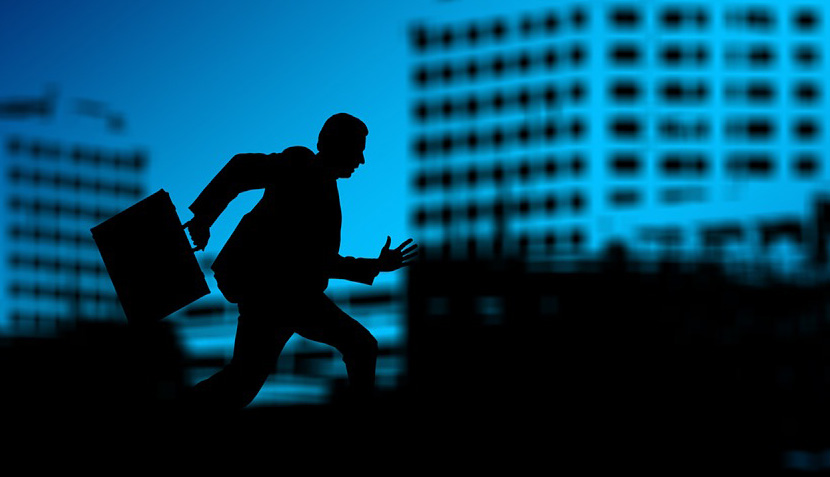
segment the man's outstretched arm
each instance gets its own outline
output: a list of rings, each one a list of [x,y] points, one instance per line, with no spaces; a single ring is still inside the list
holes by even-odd
[[[194,213],[194,217],[183,226],[188,227],[196,250],[204,250],[210,237],[209,228],[228,205],[239,193],[250,190],[264,188],[275,178],[277,163],[277,154],[238,154],[231,159],[210,182],[189,208]]]
[[[414,244],[406,248],[413,240],[408,239],[395,249],[390,249],[391,237],[387,237],[386,243],[382,249],[378,258],[374,259],[346,257],[338,255],[331,269],[330,278],[339,278],[371,285],[375,277],[381,272],[395,271],[411,263],[417,255],[418,245]]]

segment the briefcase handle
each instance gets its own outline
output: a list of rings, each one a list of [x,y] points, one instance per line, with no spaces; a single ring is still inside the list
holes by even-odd
[[[191,249],[192,252],[203,251],[204,251],[204,247],[200,247],[196,246]],[[182,229],[187,229],[192,221],[192,219],[182,224]],[[192,234],[191,236],[191,241],[192,239]]]

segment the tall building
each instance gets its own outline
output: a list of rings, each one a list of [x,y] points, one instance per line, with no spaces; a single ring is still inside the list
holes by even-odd
[[[413,266],[408,284],[409,377],[418,407],[489,423],[522,422],[560,430],[542,443],[580,461],[604,454],[614,466],[651,448],[649,460],[668,456],[666,466],[692,462],[748,468],[819,467],[791,462],[792,449],[827,449],[825,399],[830,383],[824,348],[827,335],[827,196],[821,193],[828,174],[825,77],[828,67],[821,49],[827,38],[828,5],[821,2],[695,2],[560,1],[553,8],[519,10],[508,4],[500,14],[475,17],[436,14],[411,25],[412,219],[426,258]],[[727,266],[743,258],[748,266],[735,275]],[[780,246],[794,262],[776,263]],[[653,250],[674,255],[656,261]]]
[[[743,240],[753,251],[760,239],[759,224],[802,216],[827,175],[826,95],[821,84],[829,69],[820,47],[827,38],[827,6],[820,2],[672,2],[568,1],[546,9],[517,11],[508,6],[500,16],[419,20],[410,26],[412,103],[413,221],[432,256],[532,255],[545,257],[600,249],[612,239],[636,247],[656,242],[689,250],[702,249],[708,231],[740,222],[748,231]]]
[[[53,87],[40,97],[19,97],[0,99],[0,130],[2,163],[3,219],[3,263],[1,271],[4,297],[0,322],[3,334],[10,336],[50,336],[73,327],[79,321],[124,320],[123,313],[90,232],[91,228],[144,197],[148,156],[146,149],[128,137],[124,115],[101,101],[60,96]]]

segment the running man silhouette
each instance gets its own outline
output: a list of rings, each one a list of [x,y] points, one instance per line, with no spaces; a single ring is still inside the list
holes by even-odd
[[[189,208],[195,216],[185,225],[197,250],[204,249],[210,236],[209,228],[232,200],[241,192],[253,189],[264,189],[264,195],[252,211],[244,216],[212,265],[219,289],[230,302],[238,304],[239,314],[233,356],[229,364],[210,378],[197,384],[187,399],[196,408],[231,410],[247,406],[255,397],[271,372],[286,342],[295,332],[308,339],[331,345],[341,353],[347,369],[350,395],[357,402],[366,402],[373,394],[378,343],[370,332],[335,305],[324,293],[330,278],[345,279],[370,285],[380,272],[394,271],[410,263],[418,253],[410,238],[392,250],[389,236],[377,259],[339,256],[341,221],[341,211],[336,180],[349,178],[364,161],[363,153],[368,129],[362,121],[342,112],[329,118],[320,130],[316,154],[304,147],[291,147],[280,153],[235,155],[221,170]]]

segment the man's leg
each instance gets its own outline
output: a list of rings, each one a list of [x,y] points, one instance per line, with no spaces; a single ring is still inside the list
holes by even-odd
[[[237,326],[233,357],[230,363],[216,374],[194,386],[189,401],[196,409],[229,411],[240,409],[248,405],[258,393],[268,376],[273,370],[277,359],[285,344],[293,333],[289,328],[278,326],[274,310],[279,305],[269,302],[262,303],[248,301],[239,303],[240,314]]]
[[[348,375],[350,389],[353,397],[360,401],[371,398],[374,388],[376,365],[378,350],[378,344],[376,340],[367,329],[336,306],[328,297],[321,293],[313,298],[313,303],[302,316],[298,316],[298,324],[294,327],[294,331],[308,339],[330,345],[337,349],[342,354]]]

